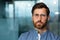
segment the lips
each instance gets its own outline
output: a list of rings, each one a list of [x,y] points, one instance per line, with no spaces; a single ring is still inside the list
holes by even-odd
[[[39,23],[39,21],[35,23],[42,24],[41,20]]]
[[[36,23],[39,24],[41,24],[41,22]]]

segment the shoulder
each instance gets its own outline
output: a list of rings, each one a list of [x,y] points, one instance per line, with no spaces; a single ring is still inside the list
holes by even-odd
[[[26,38],[28,34],[28,32],[24,32],[26,33],[22,33],[19,38],[18,40],[21,40],[26,39]]]
[[[60,40],[60,36],[53,33],[49,31],[48,34],[51,38],[56,40]]]
[[[29,32],[22,33],[19,38],[18,40],[26,40],[26,39],[29,35],[31,32],[32,31],[27,31]]]

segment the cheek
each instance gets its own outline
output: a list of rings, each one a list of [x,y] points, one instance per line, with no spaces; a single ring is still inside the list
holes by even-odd
[[[48,19],[47,18],[43,18],[42,21],[43,22],[45,23]]]
[[[37,22],[37,19],[33,17],[32,20],[33,18],[33,22]]]

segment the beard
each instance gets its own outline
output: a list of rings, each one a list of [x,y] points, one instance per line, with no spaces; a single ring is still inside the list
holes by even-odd
[[[41,22],[43,21],[38,21],[34,23],[34,22],[33,20],[34,26],[35,28],[40,29],[44,29],[42,28],[46,27],[47,23],[47,19],[45,23]]]

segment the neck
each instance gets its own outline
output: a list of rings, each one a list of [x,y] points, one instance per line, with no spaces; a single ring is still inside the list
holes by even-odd
[[[38,32],[39,34],[43,34],[42,33],[47,31],[47,27],[45,27],[42,29],[35,28]]]

